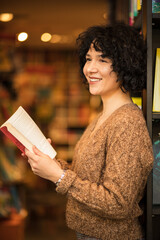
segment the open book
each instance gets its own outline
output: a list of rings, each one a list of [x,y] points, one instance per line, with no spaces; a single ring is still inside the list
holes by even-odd
[[[43,134],[39,128],[26,111],[20,106],[16,111],[5,123],[1,125],[0,129],[17,147],[24,153],[25,153],[25,149],[26,147],[29,151],[33,152],[32,148],[34,144],[39,150],[53,158],[56,156],[56,152],[54,149]]]

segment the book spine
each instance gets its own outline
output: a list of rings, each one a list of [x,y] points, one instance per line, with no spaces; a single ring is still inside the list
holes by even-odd
[[[21,151],[22,152],[25,154],[25,146],[17,139],[8,131],[7,127],[3,126],[5,127],[1,127],[0,130],[14,143]]]

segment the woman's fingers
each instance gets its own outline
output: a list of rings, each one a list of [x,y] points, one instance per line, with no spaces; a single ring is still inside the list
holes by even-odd
[[[26,157],[25,153],[21,153],[21,155],[22,157]]]
[[[49,138],[47,139],[50,144],[51,144],[51,139]]]
[[[62,174],[63,171],[57,162],[56,159],[52,159],[47,155],[41,152],[37,147],[33,146],[33,153],[30,151],[26,149],[25,148],[25,153],[28,158],[28,163],[29,163],[34,174],[38,175],[39,176],[52,181],[55,182],[59,179]]]
[[[37,160],[37,155],[34,153],[33,153],[27,149],[25,149],[25,155],[29,158],[27,159]]]
[[[32,146],[34,147],[32,148],[34,153],[39,156],[45,156],[45,154],[40,151],[36,146]]]

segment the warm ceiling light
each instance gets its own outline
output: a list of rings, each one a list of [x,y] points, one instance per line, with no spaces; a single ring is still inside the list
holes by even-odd
[[[59,43],[61,41],[62,37],[59,35],[55,34],[53,35],[52,36],[51,43]]]
[[[18,41],[23,42],[28,38],[28,34],[26,32],[22,32],[18,34]]]
[[[73,42],[74,38],[73,37],[68,35],[69,36],[62,35],[61,43],[67,43],[68,44]]]
[[[51,35],[50,33],[43,33],[41,36],[41,41],[45,42],[49,42],[50,41],[52,36]]]
[[[12,20],[13,18],[13,14],[11,13],[1,13],[0,16],[0,21],[4,22],[8,22]]]

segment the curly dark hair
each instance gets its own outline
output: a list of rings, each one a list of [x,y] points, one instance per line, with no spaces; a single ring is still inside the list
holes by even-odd
[[[121,81],[120,82],[121,89],[125,92],[129,92],[142,90],[145,86],[146,82],[146,73],[147,51],[146,44],[144,40],[142,35],[134,27],[121,23],[117,23],[112,25],[102,25],[89,27],[86,31],[80,34],[77,39],[78,52],[80,65],[80,73],[83,78],[85,83],[88,83],[83,73],[83,68],[85,64],[86,60],[86,55],[92,43],[96,51],[101,51],[104,57],[109,58],[112,62],[113,71],[117,73],[117,81]]]

